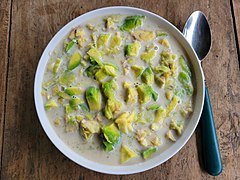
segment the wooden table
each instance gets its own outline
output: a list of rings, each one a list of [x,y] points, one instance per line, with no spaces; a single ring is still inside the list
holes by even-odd
[[[46,136],[38,120],[33,101],[33,86],[35,71],[40,57],[47,44],[56,32],[69,21],[82,14],[91,10],[105,6],[122,5],[139,7],[153,12],[165,18],[182,30],[185,22],[190,14],[197,9],[205,13],[211,25],[213,38],[211,51],[203,63],[203,67],[209,89],[223,163],[223,171],[218,179],[240,179],[240,79],[240,73],[239,69],[240,51],[239,47],[240,37],[240,0],[234,0],[194,0],[184,0],[180,1],[170,0],[92,0],[77,0],[73,1],[53,0],[0,0],[0,93],[0,135],[1,179],[113,179],[215,179],[203,171],[200,163],[198,141],[199,143],[198,129],[188,142],[178,154],[163,164],[151,170],[137,174],[125,176],[117,176],[107,175],[91,171],[75,164],[58,151]]]

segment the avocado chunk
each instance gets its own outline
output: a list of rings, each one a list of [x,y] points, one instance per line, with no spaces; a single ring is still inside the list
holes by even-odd
[[[163,50],[160,55],[162,61],[165,62],[172,62],[174,60],[175,56],[175,54],[174,56],[170,50]]]
[[[65,107],[66,114],[69,114],[73,112],[73,109],[72,108],[68,103]]]
[[[121,27],[120,26],[120,30],[125,31],[131,32],[132,30],[137,28],[137,27],[142,25],[142,22],[145,17],[146,16],[141,16],[135,15],[137,16],[130,16],[126,17]]]
[[[98,81],[102,81],[103,80],[108,76],[116,77],[116,69],[113,65],[107,64],[105,65],[103,65],[101,69],[96,72],[95,77]]]
[[[101,65],[101,61],[100,61],[102,56],[101,52],[97,49],[93,47],[86,53],[89,55],[91,63],[94,64],[96,64]]]
[[[90,77],[90,78],[94,78],[96,73],[96,72],[100,70],[100,66],[98,65],[91,65],[84,71],[84,75]]]
[[[174,142],[176,142],[176,140],[171,131],[169,129],[168,131],[165,135],[165,137]]]
[[[117,88],[117,86],[116,82],[112,79],[106,82],[102,83],[102,88],[104,95],[108,98],[113,98],[114,96],[114,92]]]
[[[110,48],[112,49],[120,46],[122,41],[122,39],[119,32],[117,32],[112,38],[110,42]]]
[[[106,46],[110,36],[110,34],[101,34],[98,39],[97,44],[97,48],[99,48],[103,46]]]
[[[162,46],[164,46],[168,48],[170,48],[170,45],[167,39],[163,38],[164,39],[160,39],[159,42]]]
[[[132,36],[136,39],[140,41],[150,41],[154,39],[155,39],[156,36],[154,32],[152,31],[142,30],[139,30],[132,32]]]
[[[71,106],[75,106],[81,104],[83,101],[78,98],[79,97],[75,97],[73,98],[69,101],[69,102]]]
[[[122,103],[117,100],[113,97],[110,97],[107,101],[104,111],[104,114],[107,119],[112,119],[114,114],[118,113],[120,111],[122,107]]]
[[[111,17],[109,17],[105,19],[105,25],[107,29],[111,28],[114,24],[114,19]]]
[[[146,68],[143,72],[141,76],[141,80],[148,85],[149,85],[153,84],[154,80],[154,75],[151,69],[152,68],[147,67],[149,68]]]
[[[155,110],[156,110],[160,108],[160,105],[159,105],[155,103],[154,103],[150,105],[146,108],[148,110],[146,111]]]
[[[46,103],[45,104],[44,106],[46,110],[51,110],[53,108],[59,107],[58,106],[55,100],[52,99],[50,100]]]
[[[99,133],[100,131],[100,126],[98,122],[93,120],[82,120],[80,123],[80,128],[81,126],[82,133],[85,139],[88,140],[92,137],[94,133]]]
[[[136,116],[135,112],[133,112],[130,114],[127,112],[122,113],[120,116],[119,115],[115,121],[116,125],[117,124],[120,131],[126,134],[128,134],[128,133],[133,131],[132,122],[135,121]]]
[[[139,42],[135,41],[134,43],[130,44],[128,44],[125,48],[125,55],[128,56],[137,56],[141,46]]]
[[[65,89],[64,92],[69,95],[71,96],[75,95],[79,95],[82,94],[82,90],[78,87],[69,87]]]
[[[68,132],[73,132],[78,130],[79,129],[78,124],[75,117],[71,115],[66,115],[65,118],[65,131]]]
[[[141,55],[141,59],[146,62],[149,63],[151,63],[152,60],[156,54],[156,51],[154,50],[150,50],[142,54]]]
[[[103,138],[103,143],[105,151],[112,151],[114,149],[115,145],[119,143],[120,137],[120,132],[115,124],[116,123],[112,123],[112,124],[106,126],[102,128],[103,137],[104,139]]]
[[[56,74],[59,68],[61,61],[61,59],[59,58],[57,58],[55,63],[53,67],[53,73]]]
[[[162,123],[166,116],[166,110],[162,108],[159,108],[156,113],[155,117],[154,122],[157,122]]]
[[[143,67],[135,65],[131,66],[132,71],[135,76],[135,77],[139,77],[141,74],[143,70]]]
[[[157,37],[161,37],[168,36],[168,33],[167,32],[163,32],[157,31],[156,34]]]
[[[143,85],[139,85],[137,88],[138,95],[138,99],[140,104],[144,104],[149,101],[150,101],[152,93],[152,91],[151,87],[145,84],[141,84]]]
[[[147,149],[142,152],[142,155],[145,160],[154,153],[156,152],[157,148],[155,147],[151,147]]]
[[[75,44],[79,43],[78,42],[76,39],[72,39],[67,45],[65,51],[66,52],[68,52],[74,45]]]
[[[69,100],[72,98],[67,94],[61,91],[60,91],[56,94],[59,94],[57,95],[64,99]]]
[[[137,154],[132,150],[127,147],[128,146],[122,145],[120,151],[120,163],[124,163],[137,156]]]
[[[179,58],[179,62],[184,72],[185,71],[191,78],[191,71],[188,65],[185,60],[184,56],[182,54]]]
[[[166,114],[168,117],[170,113],[175,109],[178,104],[180,100],[179,97],[175,96],[174,96],[171,101],[166,110]]]
[[[60,85],[70,86],[75,80],[75,76],[73,72],[69,71],[66,71],[60,76],[58,81]]]
[[[68,65],[68,70],[72,70],[77,67],[80,63],[81,59],[81,56],[79,52],[75,52],[71,57]]]
[[[177,123],[175,119],[172,119],[172,120],[169,127],[170,129],[175,130],[178,135],[181,135],[183,130],[183,124],[181,123]]]
[[[86,99],[89,107],[91,111],[99,111],[101,108],[101,97],[100,90],[97,88],[92,86],[90,87],[86,90]]]
[[[131,87],[127,88],[127,101],[126,99],[127,104],[132,104],[136,102],[138,94],[136,89],[134,87]]]
[[[193,94],[193,87],[191,83],[191,80],[189,76],[186,72],[182,71],[183,72],[180,72],[178,76],[178,80],[180,81],[183,86],[185,90],[187,95],[190,96]]]

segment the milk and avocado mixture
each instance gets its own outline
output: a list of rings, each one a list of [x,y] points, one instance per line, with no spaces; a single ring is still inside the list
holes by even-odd
[[[60,138],[76,152],[89,159],[101,163],[114,165],[123,164],[131,164],[144,161],[164,151],[181,136],[192,112],[192,99],[193,91],[192,78],[187,59],[181,47],[170,34],[149,19],[143,16],[112,15],[107,17],[99,17],[72,29],[51,54],[45,73],[42,85],[42,93],[45,109],[51,123]]]

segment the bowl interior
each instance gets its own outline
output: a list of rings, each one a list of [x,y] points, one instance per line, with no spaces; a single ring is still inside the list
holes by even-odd
[[[47,135],[54,145],[65,155],[70,159],[80,165],[95,171],[111,174],[130,174],[144,171],[152,168],[156,166],[161,164],[170,158],[180,150],[188,140],[191,136],[195,129],[198,123],[201,113],[203,104],[204,94],[204,80],[202,70],[200,64],[196,55],[194,51],[178,29],[166,20],[159,16],[150,12],[140,9],[129,7],[109,7],[95,10],[87,13],[76,18],[63,27],[52,39],[47,46],[42,55],[39,62],[35,77],[34,92],[35,104],[38,116],[42,126]],[[95,17],[100,16],[110,15],[113,14],[122,14],[143,15],[151,19],[157,23],[171,34],[174,36],[174,37],[184,49],[189,58],[194,76],[195,86],[194,106],[193,113],[186,128],[184,132],[177,142],[175,143],[162,153],[142,163],[126,166],[127,165],[119,166],[112,166],[100,164],[89,160],[83,157],[72,150],[58,137],[49,121],[44,109],[42,96],[41,95],[41,86],[44,74],[44,71],[51,53],[54,49],[59,43],[69,32],[72,28],[77,26],[84,22],[87,22]]]

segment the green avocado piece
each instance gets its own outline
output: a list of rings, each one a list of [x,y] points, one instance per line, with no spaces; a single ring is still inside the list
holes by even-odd
[[[58,81],[60,85],[70,86],[74,81],[75,80],[75,76],[73,72],[69,71],[65,71],[60,77]]]
[[[125,48],[125,55],[128,56],[137,56],[140,48],[141,46],[139,42],[135,41],[134,43],[130,44],[128,44]]]
[[[104,95],[108,98],[112,98],[114,96],[114,92],[117,88],[117,86],[116,82],[112,79],[106,82],[102,83],[102,88]]]
[[[147,67],[149,68],[146,68],[143,72],[141,76],[141,80],[148,85],[149,85],[153,84],[154,80],[154,75],[151,69],[152,68]]]
[[[79,52],[75,52],[71,57],[68,65],[68,70],[72,70],[77,67],[80,63],[81,59],[81,56]]]
[[[142,54],[141,55],[141,59],[146,62],[149,63],[151,63],[151,61],[155,55],[156,53],[156,51],[155,50],[151,50]]]
[[[69,105],[70,103],[71,107],[75,107],[81,104],[82,103],[84,102],[80,99],[76,97],[75,97],[69,100]]]
[[[122,38],[120,37],[120,33],[115,33],[117,34],[113,36],[110,42],[110,48],[112,49],[120,46],[122,41]]]
[[[124,163],[129,160],[137,156],[137,154],[132,150],[126,146],[124,145],[122,145],[120,151],[120,163]]]
[[[143,70],[144,69],[140,66],[135,65],[131,66],[131,67],[133,74],[134,72],[135,77],[136,77],[140,76]]]
[[[140,104],[144,104],[149,101],[150,101],[152,94],[152,88],[149,86],[145,84],[142,84],[137,87],[137,89],[139,102]]]
[[[142,21],[145,17],[146,16],[141,16],[135,15],[137,16],[130,16],[126,17],[121,27],[120,26],[120,30],[124,31],[128,31],[128,32],[132,31],[132,30],[137,28],[137,27],[142,25]]]
[[[182,54],[179,58],[179,62],[183,70],[191,77],[191,71],[185,60],[184,56]]]
[[[107,101],[104,111],[104,114],[107,119],[112,119],[114,114],[115,114],[120,111],[122,107],[122,103],[120,102],[116,99],[114,97],[110,97]]]
[[[106,46],[110,36],[110,34],[101,34],[98,39],[97,44],[97,48],[99,48],[103,46]]]
[[[100,61],[102,56],[101,52],[96,48],[92,47],[87,53],[89,55],[91,63],[94,64],[98,63],[96,64],[101,65],[101,61]]]
[[[72,107],[71,107],[68,103],[65,107],[66,114],[72,113],[73,111]]]
[[[90,77],[90,78],[94,78],[94,77],[96,73],[100,68],[100,66],[98,65],[91,65],[84,71],[84,75]]]
[[[146,111],[155,110],[156,110],[160,108],[160,105],[155,103],[150,105],[146,108],[148,110]]]
[[[51,110],[53,108],[59,107],[58,106],[55,100],[52,99],[50,100],[47,102],[46,102],[44,106],[46,110]]]
[[[70,88],[66,88],[64,91],[65,93],[71,96],[76,95],[82,94],[82,90],[78,87],[68,87]]]
[[[178,98],[180,97],[174,96],[171,101],[166,110],[166,115],[169,116],[169,115],[172,111],[172,110],[176,109],[175,108],[178,104],[180,99]]]
[[[115,145],[119,143],[120,137],[120,132],[115,124],[116,123],[112,123],[112,124],[106,126],[102,128],[102,132],[104,137],[104,139],[103,143],[105,151],[109,151],[113,150]]]
[[[92,86],[90,87],[86,90],[86,99],[88,103],[88,105],[91,111],[99,111],[101,108],[101,94],[99,89],[95,87]]]
[[[64,99],[69,100],[72,98],[67,94],[61,91],[60,91],[56,94],[59,94],[57,95]]]
[[[77,40],[76,39],[72,39],[67,45],[66,50],[65,48],[65,52],[67,52],[72,48],[74,44],[77,44]]]
[[[57,58],[55,63],[53,67],[53,73],[56,74],[60,65],[61,61],[61,59],[59,58]]]
[[[147,149],[142,152],[142,155],[144,159],[146,159],[155,152],[156,152],[157,148],[155,147],[151,147]]]

